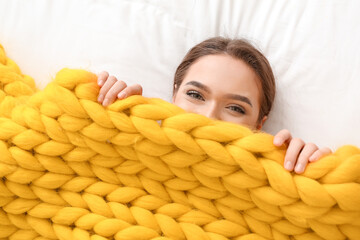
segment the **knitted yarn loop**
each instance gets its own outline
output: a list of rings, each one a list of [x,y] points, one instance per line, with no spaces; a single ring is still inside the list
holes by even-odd
[[[99,240],[110,239],[122,240],[147,239],[262,240],[266,239],[327,240],[360,239],[360,149],[349,145],[341,147],[335,152],[308,166],[306,172],[298,176],[283,169],[285,147],[277,148],[272,143],[273,136],[260,132],[253,132],[246,127],[224,122],[211,120],[203,116],[186,112],[178,107],[162,100],[135,96],[114,103],[105,109],[97,102],[98,88],[95,74],[82,70],[62,69],[43,91],[38,91],[32,78],[23,74],[15,63],[8,58],[0,44],[0,239],[83,239]]]

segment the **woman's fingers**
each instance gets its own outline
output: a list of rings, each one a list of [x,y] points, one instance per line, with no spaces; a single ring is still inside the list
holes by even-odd
[[[296,162],[295,169],[294,167],[295,172],[299,174],[304,172],[309,160],[310,156],[312,156],[318,149],[318,148],[315,144],[311,143],[307,143],[303,148]]]
[[[292,139],[291,133],[286,129],[284,129],[280,131],[274,136],[273,144],[276,146],[280,146],[286,142],[287,143],[289,143]]]
[[[290,141],[288,148],[286,152],[284,164],[285,169],[292,171],[299,156],[299,155],[303,148],[305,144],[304,141],[298,138],[295,138]]]
[[[299,138],[292,138],[291,133],[287,129],[283,129],[277,133],[274,137],[273,144],[276,146],[280,146],[285,143],[288,143],[288,147],[286,153],[284,163],[284,167],[289,171],[293,171],[293,170],[297,173],[303,173],[308,163],[309,162],[313,162],[326,155],[332,152],[329,148],[325,147],[320,149],[313,143],[309,143],[305,144],[303,140]]]
[[[98,100],[99,103],[102,103],[103,106],[107,106],[114,102],[116,98],[123,99],[130,96],[135,95],[142,95],[142,87],[138,84],[133,85],[128,87],[126,83],[122,81],[118,81],[114,76],[109,76],[109,72],[103,71],[98,76],[98,84],[101,88],[99,93]]]
[[[109,73],[105,71],[101,72],[98,76],[98,78],[97,82],[100,87],[102,87],[105,82],[108,78],[109,77]]]
[[[320,149],[319,149],[312,154],[309,158],[310,163],[311,162],[314,162],[318,160],[322,157],[324,156],[332,153],[332,150],[330,148],[324,147]]]
[[[127,86],[125,82],[121,81],[116,81],[107,92],[102,103],[105,107],[109,105],[114,102],[116,98],[123,99],[133,95],[142,95],[142,87],[138,84]]]
[[[132,85],[127,87],[120,92],[117,96],[119,99],[123,99],[130,96],[135,95],[142,95],[142,87],[138,84],[134,84],[136,85]]]
[[[105,96],[105,98],[103,102],[103,106],[105,106],[105,107],[109,105],[115,101],[119,92],[120,92],[127,87],[126,83],[122,81],[117,81],[116,83],[112,85],[112,86],[107,92]]]
[[[114,76],[109,76],[106,80],[102,87],[101,88],[99,93],[98,100],[99,103],[103,103],[105,97],[114,84],[118,81],[117,80]]]

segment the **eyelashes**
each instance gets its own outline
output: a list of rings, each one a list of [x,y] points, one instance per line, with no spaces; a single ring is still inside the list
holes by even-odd
[[[200,101],[205,101],[205,99],[202,94],[198,91],[194,90],[188,90],[186,93],[186,95],[195,100]],[[244,108],[242,106],[238,105],[232,105],[225,107],[228,109],[232,112],[234,113],[243,115],[247,113],[246,112]]]
[[[205,100],[201,94],[197,91],[193,90],[190,90],[186,92],[186,95],[190,96],[190,97],[198,100],[205,101]]]
[[[247,113],[245,111],[242,107],[234,105],[226,107],[232,111],[233,111],[243,114]]]

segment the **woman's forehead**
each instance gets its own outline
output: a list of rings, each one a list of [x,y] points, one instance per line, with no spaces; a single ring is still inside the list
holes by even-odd
[[[199,83],[209,90],[224,90],[228,92],[234,92],[243,91],[252,93],[253,92],[259,92],[259,82],[255,71],[244,62],[240,60],[225,54],[218,55],[208,55],[200,58],[195,62],[193,63],[185,77],[183,83],[185,85],[190,82]]]

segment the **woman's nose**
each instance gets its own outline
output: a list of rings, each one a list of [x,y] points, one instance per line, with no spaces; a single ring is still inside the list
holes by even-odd
[[[217,107],[216,109],[216,106],[210,105],[212,106],[209,106],[205,109],[203,110],[205,110],[203,114],[205,116],[212,119],[219,119]]]

